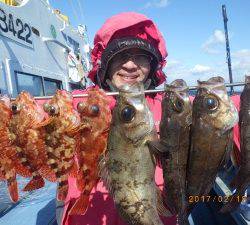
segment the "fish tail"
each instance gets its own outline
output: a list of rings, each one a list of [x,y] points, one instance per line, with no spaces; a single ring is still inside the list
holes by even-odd
[[[16,182],[16,177],[14,176],[15,177],[11,177],[7,179],[7,184],[11,200],[14,202],[17,202],[19,198],[18,189],[17,180]]]
[[[57,199],[60,201],[64,201],[66,199],[68,192],[68,176],[65,174],[61,176],[58,180],[59,180],[58,187]]]
[[[7,181],[8,190],[9,190],[10,197],[13,202],[17,202],[19,198],[18,189],[18,187],[16,179],[16,174],[14,168],[11,169],[5,173],[4,171],[3,174],[4,174]]]
[[[38,189],[44,187],[45,183],[43,178],[40,176],[42,175],[40,175],[36,173],[37,174],[34,174],[32,178],[24,188],[23,191],[30,191]]]
[[[177,216],[177,224],[180,225],[190,225],[190,224],[188,220],[188,214],[186,213],[179,213]]]
[[[0,181],[3,180],[5,180],[5,176],[3,172],[2,171],[2,167],[0,165]]]
[[[237,184],[238,186],[240,182],[241,184],[241,177],[239,175],[239,173],[238,173],[231,182],[230,185],[231,188],[235,189],[237,186]]]
[[[88,208],[89,204],[89,199],[90,191],[85,190],[80,196],[75,203],[71,209],[70,208],[69,215],[84,215],[85,213]]]
[[[1,178],[5,180],[6,178],[10,197],[13,202],[17,202],[19,198],[18,189],[18,187],[16,179],[16,173],[14,168],[10,160],[6,159],[0,165],[0,170]]]
[[[243,184],[233,195],[228,198],[228,201],[220,210],[221,213],[225,213],[233,211],[241,204],[242,196],[244,196],[245,190],[247,189],[247,185],[245,184]]]

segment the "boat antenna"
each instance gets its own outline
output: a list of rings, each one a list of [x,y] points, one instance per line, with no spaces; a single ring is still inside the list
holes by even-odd
[[[228,33],[227,24],[228,20],[226,10],[226,6],[224,5],[222,5],[222,11],[224,24],[224,28],[226,44],[226,48],[227,60],[229,75],[229,82],[232,83],[233,83],[232,69],[231,64],[230,48],[229,43]],[[234,90],[233,86],[231,86],[230,89],[231,94],[233,94]]]

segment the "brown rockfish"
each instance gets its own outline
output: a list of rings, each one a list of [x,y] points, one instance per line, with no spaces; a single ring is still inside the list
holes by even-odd
[[[70,173],[76,177],[77,171],[77,167],[75,163],[74,158],[79,141],[77,133],[77,129],[80,125],[80,118],[76,110],[74,109],[72,100],[73,100],[72,94],[64,90],[57,90],[56,94],[53,97],[50,101],[44,104],[44,109],[49,115],[49,120],[44,127],[46,131],[45,141],[45,145],[48,158],[48,163],[49,167],[53,170],[56,176],[58,183],[58,189],[57,200],[65,200],[68,192],[68,176]]]
[[[109,134],[107,152],[102,162],[101,167],[102,177],[106,182],[106,184],[113,196],[115,204],[121,216],[128,224],[147,225],[161,225],[163,224],[158,214],[159,210],[165,213],[169,213],[163,206],[160,195],[154,180],[156,161],[154,155],[151,153],[147,144],[148,141],[156,140],[157,136],[152,115],[147,105],[144,94],[144,89],[142,84],[136,83],[132,85],[124,85],[120,91],[114,111]]]
[[[228,156],[232,141],[232,128],[238,121],[238,113],[233,103],[229,97],[222,77],[213,77],[206,81],[198,81],[198,85],[197,94],[194,100],[193,105],[192,125],[191,130],[192,132],[190,152],[188,161],[187,184],[187,191],[189,203],[191,203],[191,209],[193,205],[192,199],[196,196],[200,196],[208,194],[215,180],[218,171]]]
[[[237,208],[241,201],[247,188],[250,184],[250,113],[249,115],[250,109],[250,76],[246,76],[245,82],[246,84],[240,98],[241,99],[240,106],[239,120],[240,130],[240,135],[241,157],[241,162],[239,170],[236,176],[233,180],[231,184],[231,188],[236,188],[236,191],[234,195],[229,198],[233,200],[231,201],[224,206],[221,210],[221,212],[226,212],[231,211]]]
[[[9,127],[10,121],[12,116],[10,103],[10,99],[6,96],[0,96],[0,150],[0,180],[6,180],[11,200],[14,202],[17,202],[19,197],[18,192],[18,186],[17,182],[16,177],[15,163],[18,162],[16,155],[15,149],[12,147],[11,142]]]
[[[163,149],[167,150],[169,152],[169,156],[166,160],[163,156],[161,159],[161,164],[163,169],[164,185],[164,194],[166,203],[173,213],[178,214],[178,224],[188,224],[187,216],[185,211],[187,206],[186,197],[186,170],[189,148],[190,128],[192,120],[192,106],[190,101],[188,92],[189,90],[184,80],[179,79],[174,81],[170,85],[166,85],[165,92],[162,102],[162,118],[160,124],[160,143]]]
[[[33,97],[27,92],[22,91],[17,97],[11,104],[12,116],[9,127],[12,144],[13,148],[14,147],[18,157],[23,166],[28,169],[28,173],[24,175],[29,176],[29,172],[32,177],[30,182],[24,187],[23,191],[31,191],[43,187],[45,183],[44,184],[43,174],[48,180],[54,181],[55,177],[53,173],[48,167],[46,163],[47,158],[45,150],[45,144],[44,140],[45,130],[38,128],[39,124],[45,121],[45,114],[42,109],[37,103]],[[20,172],[20,168],[15,164],[16,171],[23,176],[24,171]]]

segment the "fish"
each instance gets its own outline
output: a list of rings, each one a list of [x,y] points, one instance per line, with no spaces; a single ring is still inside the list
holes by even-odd
[[[171,212],[178,215],[177,220],[178,224],[188,224],[186,209],[187,205],[186,196],[186,171],[190,142],[190,129],[192,121],[192,105],[188,95],[189,90],[185,81],[181,79],[177,79],[169,85],[165,85],[165,92],[162,101],[162,115],[160,123],[160,143],[153,143],[160,148],[164,151],[168,152],[168,157],[161,157],[161,165],[163,170],[164,186],[163,194],[164,200]]]
[[[47,163],[54,172],[56,176],[58,183],[58,187],[57,198],[59,201],[63,201],[66,199],[68,191],[68,177],[70,173],[75,177],[78,169],[76,163],[74,159],[75,154],[79,145],[79,138],[78,131],[76,128],[80,126],[80,118],[77,112],[74,108],[73,103],[73,98],[71,93],[64,90],[57,90],[55,95],[48,102],[44,103],[43,107],[45,112],[48,113],[49,117],[43,127],[45,128],[45,146],[46,152],[48,159]]]
[[[152,114],[149,109],[144,94],[144,88],[142,83],[135,83],[132,85],[124,85],[119,91],[119,95],[117,99],[116,105],[113,110],[112,119],[108,140],[108,145],[107,150],[100,163],[100,172],[102,179],[112,195],[117,209],[120,215],[128,224],[149,225],[163,225],[158,213],[165,215],[172,215],[164,206],[161,195],[155,183],[154,177],[156,162],[156,158],[149,148],[148,141],[153,141],[157,139],[157,133],[154,124]]]
[[[45,121],[45,114],[42,109],[42,108],[28,92],[24,91],[19,94],[15,100],[11,102],[12,117],[10,123],[9,129],[12,136],[13,137],[12,144],[14,147],[20,163],[28,170],[27,176],[31,176],[32,178],[24,188],[23,191],[30,191],[38,189],[44,187],[45,182],[42,176],[43,174],[48,180],[55,181],[55,176],[48,168],[46,164],[47,158],[45,150],[45,140],[44,142],[45,130],[43,129],[39,129],[38,125],[44,121]],[[17,167],[17,172],[20,171]],[[24,173],[22,171],[21,175]]]
[[[10,103],[10,99],[6,96],[0,96],[0,144],[0,180],[6,180],[10,197],[13,202],[17,202],[19,198],[18,187],[17,181],[16,178],[16,172],[14,164],[14,158],[15,152],[13,148],[11,148],[11,141],[9,137],[10,134],[8,129],[12,114],[11,111]]]
[[[88,207],[90,194],[92,190],[97,184],[100,178],[99,173],[98,167],[100,156],[106,151],[108,134],[111,121],[111,112],[109,108],[109,101],[107,96],[104,91],[98,88],[92,88],[87,91],[88,96],[85,102],[82,101],[78,103],[77,108],[80,115],[81,120],[80,139],[81,139],[80,143],[79,152],[77,153],[77,157],[79,168],[77,175],[77,186],[81,193],[80,197],[78,198],[76,202],[71,209],[69,213],[71,215],[77,215],[84,214]]]
[[[213,77],[206,81],[198,81],[198,86],[197,93],[193,102],[193,108],[191,132],[191,145],[189,153],[187,175],[187,195],[189,203],[189,212],[195,204],[191,201],[195,196],[199,196],[207,195],[211,189],[216,177],[218,171],[224,164],[224,162],[230,153],[232,141],[232,129],[234,125],[238,123],[238,115],[237,110],[227,93],[223,78],[218,76],[219,77]]]
[[[223,206],[220,211],[223,213],[232,211],[236,209],[244,198],[243,197],[246,190],[250,184],[250,147],[249,143],[250,137],[250,117],[249,113],[250,107],[250,76],[246,76],[245,81],[245,86],[243,91],[240,97],[240,103],[239,122],[240,132],[241,162],[238,172],[235,177],[230,184],[231,188],[236,189],[236,191],[233,195],[229,197],[230,201]]]

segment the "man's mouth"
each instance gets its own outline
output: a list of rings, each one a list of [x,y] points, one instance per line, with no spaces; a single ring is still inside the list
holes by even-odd
[[[118,74],[121,78],[125,80],[130,81],[137,79],[139,76],[140,75],[130,75]]]

